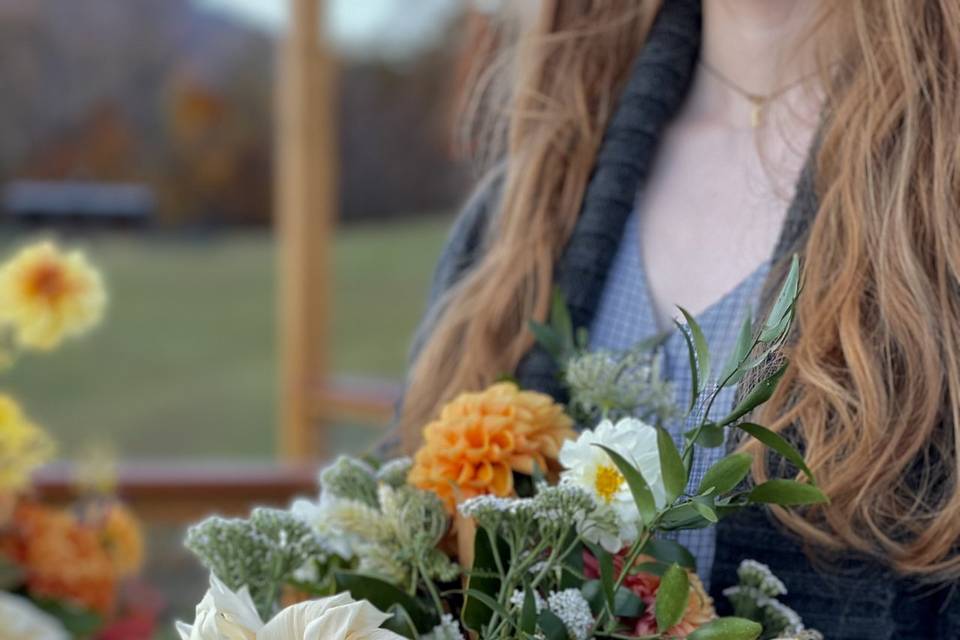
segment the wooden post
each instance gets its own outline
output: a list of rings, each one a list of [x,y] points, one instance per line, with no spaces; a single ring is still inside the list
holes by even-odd
[[[291,0],[289,25],[280,60],[277,130],[277,222],[279,238],[280,317],[279,330],[281,369],[279,452],[283,460],[300,461],[321,458],[324,454],[324,436],[315,420],[314,394],[323,386],[328,366],[328,342],[331,289],[330,248],[336,208],[335,67],[332,54],[323,40],[322,19],[322,0]]]

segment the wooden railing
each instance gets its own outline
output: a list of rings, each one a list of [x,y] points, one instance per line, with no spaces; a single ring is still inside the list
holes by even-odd
[[[312,467],[270,464],[195,462],[191,463],[146,462],[121,464],[117,471],[117,493],[144,521],[158,523],[188,523],[213,513],[229,516],[247,515],[253,506],[286,506],[295,495],[312,496],[317,494],[316,469]],[[77,497],[77,485],[73,465],[60,463],[40,470],[36,477],[35,487],[40,499],[59,504],[69,503]]]
[[[316,455],[313,463],[206,461],[165,461],[123,462],[117,470],[117,490],[120,497],[147,522],[188,523],[213,513],[231,516],[246,515],[253,506],[286,506],[294,496],[315,496],[318,489],[316,475],[321,459]],[[315,412],[320,419],[315,428],[324,429],[325,425],[346,423],[361,427],[382,428],[390,422],[399,393],[399,385],[391,382],[337,378],[333,383],[317,392]],[[68,463],[58,463],[39,470],[35,484],[40,498],[56,503],[68,503],[76,497],[77,485],[74,467]]]

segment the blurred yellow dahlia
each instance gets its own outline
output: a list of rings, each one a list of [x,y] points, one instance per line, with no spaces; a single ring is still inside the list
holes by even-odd
[[[51,459],[55,452],[55,444],[48,434],[30,421],[15,400],[6,394],[0,394],[0,495],[13,493],[27,487],[30,474],[35,468]]]
[[[51,242],[43,242],[23,249],[0,268],[0,320],[10,325],[16,343],[24,348],[48,351],[58,346],[65,337],[82,334],[98,323],[103,314],[107,297],[101,276],[80,251],[63,252]]]
[[[563,442],[575,435],[572,421],[564,412],[562,407],[545,394],[519,390],[514,383],[499,383],[481,392],[462,394],[444,407],[439,417],[423,429],[424,443],[416,455],[408,480],[412,485],[435,492],[444,502],[449,511],[453,512],[457,502],[481,494],[504,496],[514,495],[513,471],[531,474],[536,464],[544,472],[556,470],[556,461]]]

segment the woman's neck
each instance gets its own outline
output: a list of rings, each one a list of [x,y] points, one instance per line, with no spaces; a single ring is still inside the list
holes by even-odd
[[[771,100],[778,101],[784,96],[776,95],[812,76],[817,68],[816,48],[819,38],[814,36],[813,30],[821,2],[814,0],[704,0],[701,60],[713,73],[698,72],[687,105],[690,112],[731,123],[749,123],[753,105],[739,92],[730,88],[731,83],[742,91],[761,96],[776,96]]]

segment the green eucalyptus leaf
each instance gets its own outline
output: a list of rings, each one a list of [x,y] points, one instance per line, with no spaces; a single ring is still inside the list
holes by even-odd
[[[763,627],[755,621],[736,617],[724,617],[712,621],[700,627],[687,636],[687,640],[757,640],[763,631]]]
[[[771,449],[778,453],[802,471],[807,476],[811,483],[815,483],[815,479],[811,471],[805,462],[802,456],[791,444],[780,435],[760,425],[748,422],[737,424],[736,427],[744,431]]]
[[[23,570],[19,566],[0,555],[0,591],[13,591],[16,586],[24,581],[25,576]]]
[[[560,589],[579,588],[583,582],[584,565],[583,561],[584,547],[582,543],[577,543],[563,560],[560,581]],[[572,531],[570,535],[576,535],[576,531]]]
[[[765,342],[777,341],[783,334],[786,328],[784,321],[791,313],[799,294],[800,286],[800,269],[799,258],[794,255],[787,275],[776,299],[765,321],[761,332],[760,339]]]
[[[615,581],[614,572],[615,571],[612,555],[598,545],[588,544],[587,546],[594,557],[597,559],[600,572],[600,583],[606,606],[612,611],[615,604],[615,596],[614,585]]]
[[[740,329],[736,343],[719,377],[721,382],[726,381],[724,386],[729,386],[738,383],[748,369],[742,366],[746,361],[754,344],[751,313],[748,309]]]
[[[545,636],[546,640],[568,640],[570,636],[568,631],[562,620],[554,613],[545,608],[540,614],[538,620],[538,627]]]
[[[634,573],[642,573],[651,574],[658,577],[662,577],[670,565],[657,562],[646,562],[635,565]]]
[[[672,540],[660,539],[651,539],[643,548],[642,553],[646,555],[651,556],[662,563],[669,564],[675,563],[687,569],[696,571],[696,560],[692,553],[680,544]]]
[[[529,580],[524,580],[524,596],[521,613],[520,626],[520,631],[526,633],[532,634],[536,631],[537,621],[537,610],[534,592],[530,585]]]
[[[725,428],[708,421],[700,429],[697,437],[696,444],[703,447],[710,448],[714,448],[722,446],[725,442]],[[684,433],[687,441],[691,441],[697,433],[697,429],[692,429]]]
[[[679,452],[670,434],[661,427],[657,427],[657,440],[661,470],[666,496],[666,504],[671,504],[683,493],[687,483],[687,473]]]
[[[746,415],[767,401],[771,397],[787,368],[788,364],[784,362],[775,372],[753,387],[749,393],[744,397],[731,413],[718,423],[721,427],[732,423]]]
[[[615,596],[614,615],[618,617],[631,618],[638,618],[642,616],[646,608],[646,606],[642,599],[630,590],[621,586],[617,591]]]
[[[646,524],[651,524],[656,514],[656,503],[649,486],[639,471],[622,456],[612,449],[600,444],[594,444],[606,452],[626,481],[636,504],[642,521]]]
[[[86,609],[59,600],[49,599],[39,599],[34,602],[38,607],[58,620],[69,633],[73,637],[85,638],[91,636],[99,630],[105,621],[101,615]]]
[[[655,615],[659,632],[664,633],[679,622],[687,608],[690,596],[689,580],[686,570],[674,563],[663,575],[657,594],[655,605]]]
[[[463,591],[468,599],[481,602],[487,607],[505,619],[511,619],[509,612],[498,602],[496,598],[484,592],[468,588]]]
[[[606,607],[606,602],[603,587],[600,580],[595,579],[584,582],[580,589],[582,595],[590,606],[592,614],[597,618]]]
[[[374,576],[351,572],[335,572],[334,576],[337,592],[349,592],[352,598],[356,600],[366,600],[382,611],[387,611],[394,605],[401,606],[408,613],[418,632],[423,633],[429,632],[439,621],[433,611],[422,603],[391,583]]]
[[[563,362],[564,358],[564,346],[562,338],[550,327],[546,325],[529,319],[528,324],[528,328],[534,336],[536,342],[557,362]]]
[[[773,479],[756,486],[749,494],[750,501],[757,503],[776,504],[782,506],[795,506],[825,503],[829,501],[820,489],[813,485],[785,479]]]
[[[702,497],[698,496],[693,498],[692,503],[697,512],[706,520],[712,524],[716,524],[720,519],[714,509],[712,497]]]
[[[575,332],[576,344],[578,350],[582,351],[586,351],[589,346],[589,334],[588,330],[584,327],[578,327]]]
[[[391,631],[403,637],[413,640],[419,637],[415,625],[410,616],[402,606],[398,604],[393,604],[385,613],[392,615],[381,626],[383,629]]]
[[[690,406],[691,410],[696,403],[696,399],[704,390],[709,379],[710,369],[710,356],[707,343],[701,328],[693,316],[682,307],[678,307],[686,322],[686,328],[680,322],[675,322],[687,342],[693,389]]]
[[[670,507],[660,518],[660,528],[665,531],[683,530],[704,528],[710,526],[711,522],[703,518],[697,510],[692,501]]]
[[[573,324],[565,298],[561,290],[557,287],[553,292],[550,319],[550,323],[555,333],[559,337],[565,351],[565,355],[572,353],[576,348]]]
[[[723,494],[732,491],[747,476],[754,458],[750,454],[742,453],[734,453],[723,458],[710,467],[704,475],[697,492],[701,494],[712,488],[715,494]]]
[[[501,584],[493,545],[497,543],[485,528],[477,528],[474,544],[474,556],[472,570],[468,576],[467,585],[468,590],[494,597],[498,594]],[[468,629],[479,632],[492,616],[494,609],[486,605],[483,599],[467,595],[465,599],[461,614],[462,621]]]

